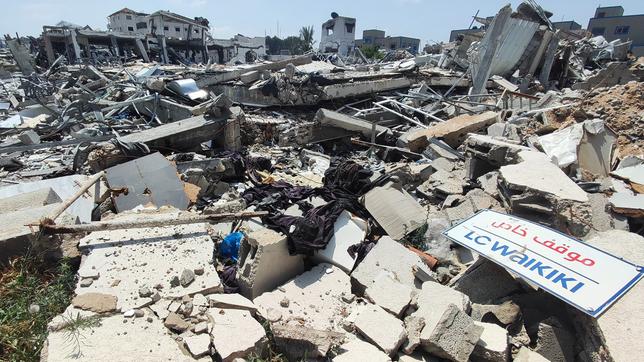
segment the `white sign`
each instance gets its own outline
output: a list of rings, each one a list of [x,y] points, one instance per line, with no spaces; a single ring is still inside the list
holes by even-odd
[[[482,255],[512,272],[528,280],[571,305],[596,318],[643,277],[643,268],[557,231],[523,219],[489,210],[483,210],[473,216],[447,230],[443,234],[452,240]]]

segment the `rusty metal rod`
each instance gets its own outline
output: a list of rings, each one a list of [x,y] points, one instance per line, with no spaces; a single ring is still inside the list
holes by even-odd
[[[95,174],[88,179],[85,184],[82,185],[75,194],[63,202],[59,207],[54,210],[49,218],[54,221],[72,204],[91,187],[103,177],[107,173],[104,171],[102,171],[96,174]]]
[[[117,230],[136,228],[158,227],[199,223],[217,223],[263,216],[268,215],[268,212],[261,211],[259,212],[250,212],[230,213],[207,215],[174,215],[154,216],[143,214],[139,214],[146,219],[140,220],[117,220],[94,222],[83,224],[65,224],[61,225],[49,224],[44,222],[39,225],[42,232],[46,234],[58,234],[83,233],[96,231]]]

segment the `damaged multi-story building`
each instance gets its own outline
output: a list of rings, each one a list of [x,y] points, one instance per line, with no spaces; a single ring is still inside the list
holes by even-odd
[[[345,57],[355,46],[355,41],[356,19],[348,17],[340,16],[337,12],[331,13],[331,18],[322,24],[321,35],[319,50],[326,53],[337,53]]]

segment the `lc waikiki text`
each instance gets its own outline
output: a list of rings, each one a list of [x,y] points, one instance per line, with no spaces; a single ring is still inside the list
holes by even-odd
[[[525,268],[532,273],[536,277],[540,277],[534,279],[544,279],[551,282],[557,287],[561,287],[573,293],[578,292],[586,284],[560,271],[553,266],[542,261],[538,261],[519,250],[513,249],[509,246],[497,240],[493,241],[490,237],[483,235],[478,235],[473,231],[469,231],[465,236],[465,238],[481,246],[489,246],[492,253],[496,253],[503,257],[507,257],[511,261]]]

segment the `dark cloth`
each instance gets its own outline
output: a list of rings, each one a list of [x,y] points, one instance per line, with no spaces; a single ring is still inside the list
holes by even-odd
[[[223,270],[220,275],[220,278],[224,287],[224,293],[228,294],[233,293],[238,293],[240,289],[236,278],[237,267],[235,263],[231,265],[225,266]]]
[[[358,266],[375,245],[375,243],[370,241],[366,241],[361,243],[352,245],[346,250],[352,258],[355,259],[354,265],[351,272]]]
[[[371,189],[372,185],[370,178],[373,173],[356,162],[340,158],[333,158],[323,180],[324,187],[314,189],[306,186],[296,186],[280,180],[271,184],[261,184],[258,176],[253,173],[249,166],[248,174],[255,187],[246,190],[242,196],[248,205],[255,205],[258,210],[269,211],[269,215],[263,218],[264,224],[269,228],[280,231],[287,236],[290,255],[299,254],[310,255],[326,246],[333,235],[334,222],[343,210],[347,210],[363,218],[367,218],[368,214],[358,201],[359,197]],[[305,213],[302,217],[285,215],[281,212],[296,202]],[[327,204],[314,208],[305,200],[313,196],[321,196]],[[253,167],[258,167],[259,162],[253,162]]]

